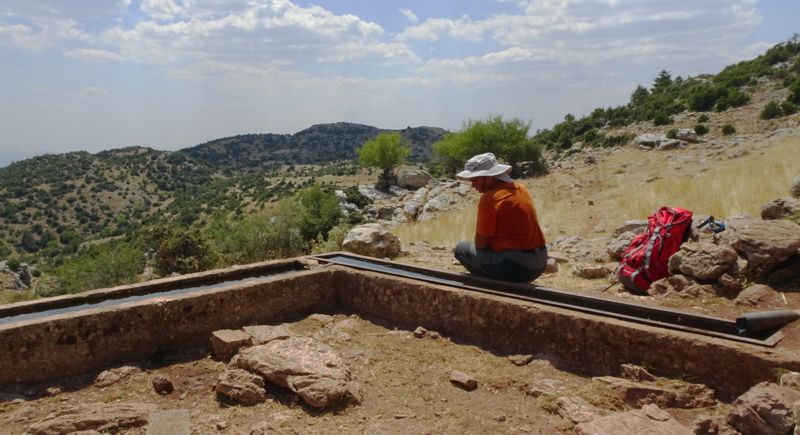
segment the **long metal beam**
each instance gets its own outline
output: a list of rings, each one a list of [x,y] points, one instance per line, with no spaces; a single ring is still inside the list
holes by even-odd
[[[615,318],[631,322],[758,345],[773,347],[783,336],[779,331],[739,332],[734,321],[715,317],[699,315],[679,310],[637,304],[610,298],[528,284],[502,282],[468,274],[459,274],[340,252],[311,256],[323,262],[413,279],[488,294],[508,297],[570,310]]]

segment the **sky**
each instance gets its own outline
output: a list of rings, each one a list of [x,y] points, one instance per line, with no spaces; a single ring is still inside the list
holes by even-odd
[[[595,108],[625,104],[636,85],[649,85],[661,69],[683,77],[720,71],[726,65],[752,58],[799,32],[800,0],[785,0],[279,0],[0,0],[0,166],[38,154],[142,146],[163,150],[180,149],[223,137],[252,133],[294,133],[315,124],[345,121],[392,129],[426,125],[457,131],[465,122],[495,115],[531,122],[531,131],[551,127],[569,113],[581,117]]]

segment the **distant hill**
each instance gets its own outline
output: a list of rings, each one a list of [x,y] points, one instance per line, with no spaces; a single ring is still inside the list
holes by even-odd
[[[348,123],[314,125],[293,135],[267,134],[251,134],[219,139],[175,152],[161,151],[143,147],[115,149],[93,154],[82,152],[43,155],[16,162],[0,169],[0,260],[13,253],[51,256],[75,251],[80,242],[119,235],[140,224],[171,220],[190,225],[203,216],[218,212],[240,212],[247,206],[258,206],[292,191],[301,185],[266,176],[282,166],[309,163],[324,164],[334,161],[355,159],[356,148],[385,130],[370,126]],[[399,131],[412,144],[412,160],[427,161],[431,154],[431,145],[445,135],[445,129],[430,127],[410,127]],[[311,173],[300,177],[308,184],[315,174]],[[283,174],[291,177],[304,174]]]
[[[356,149],[372,138],[383,132],[393,131],[360,124],[341,122],[337,123],[316,125],[294,134],[250,134],[218,139],[182,150],[182,152],[196,159],[221,168],[236,169],[267,169],[283,164],[310,163],[319,163],[337,160],[350,160],[356,158]],[[431,154],[431,145],[439,140],[447,132],[443,129],[434,127],[408,127],[399,131],[412,147],[410,160],[420,162],[429,161]]]

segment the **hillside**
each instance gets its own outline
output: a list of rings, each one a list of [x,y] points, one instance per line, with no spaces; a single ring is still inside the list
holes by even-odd
[[[365,125],[341,122],[316,125],[294,134],[256,134],[242,135],[215,140],[180,151],[192,157],[218,167],[241,170],[248,169],[275,169],[284,164],[297,164],[320,163],[338,160],[350,160],[356,157],[355,149],[380,133],[391,131]],[[400,131],[403,138],[411,145],[412,153],[409,160],[421,162],[429,160],[431,155],[431,145],[440,139],[445,133],[444,129],[433,127],[408,127]]]
[[[175,221],[189,226],[204,215],[261,206],[271,200],[290,193],[298,186],[307,185],[315,176],[330,173],[354,172],[354,167],[342,165],[336,170],[321,168],[300,168],[293,165],[306,163],[329,164],[334,161],[355,159],[355,148],[384,130],[369,126],[346,123],[313,126],[293,135],[253,134],[220,139],[175,152],[168,152],[139,147],[116,149],[93,154],[82,152],[45,155],[21,161],[0,169],[0,260],[11,255],[41,255],[46,258],[76,252],[81,242],[122,235],[128,230],[144,223]],[[432,144],[444,135],[445,130],[431,127],[410,127],[400,131],[412,146],[412,158],[422,161],[429,159]],[[279,178],[298,177],[297,184]],[[284,165],[292,165],[292,173],[286,173]],[[253,168],[267,172],[252,173]]]

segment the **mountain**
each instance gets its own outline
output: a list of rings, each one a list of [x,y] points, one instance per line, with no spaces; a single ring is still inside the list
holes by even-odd
[[[341,122],[315,125],[294,134],[250,134],[218,139],[180,151],[196,159],[221,168],[234,169],[266,169],[275,168],[281,164],[306,163],[320,163],[338,160],[350,160],[356,158],[356,149],[380,133],[399,130],[387,130],[365,125]],[[412,147],[410,160],[420,162],[429,160],[431,153],[431,145],[443,137],[446,130],[434,127],[409,127],[399,131]]]
[[[292,135],[268,134],[251,134],[219,139],[175,152],[160,151],[143,147],[115,149],[93,154],[82,152],[43,155],[20,161],[0,169],[0,260],[14,252],[49,256],[76,251],[79,242],[121,235],[128,229],[143,223],[174,220],[188,226],[203,216],[217,212],[241,212],[244,207],[257,206],[288,193],[300,185],[282,179],[271,179],[268,174],[284,165],[307,163],[323,164],[338,160],[348,160],[356,157],[355,149],[382,132],[390,131],[360,124],[337,123],[316,125]],[[410,127],[400,131],[412,146],[412,159],[423,162],[430,157],[431,145],[445,135],[445,129],[430,127]],[[315,173],[309,173],[287,175],[302,176],[303,182],[309,183]]]

